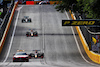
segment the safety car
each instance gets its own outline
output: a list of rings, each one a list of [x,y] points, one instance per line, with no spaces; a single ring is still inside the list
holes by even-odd
[[[32,19],[28,17],[30,16],[24,16],[23,20],[22,18],[22,23],[27,22],[25,23],[29,22],[33,22],[30,20]]]
[[[30,30],[32,31],[26,32],[26,36],[29,37],[38,36],[38,32],[36,31]]]
[[[23,51],[25,50],[17,50],[17,51],[13,56],[13,62],[22,61],[29,62],[29,55],[25,52]]]
[[[32,58],[39,59],[37,58],[43,59],[44,57],[44,53],[39,50],[33,50],[33,52],[29,54],[29,57]]]

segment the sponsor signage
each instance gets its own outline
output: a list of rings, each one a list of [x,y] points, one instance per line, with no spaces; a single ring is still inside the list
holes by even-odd
[[[62,26],[85,26],[96,25],[100,25],[100,20],[62,20]]]

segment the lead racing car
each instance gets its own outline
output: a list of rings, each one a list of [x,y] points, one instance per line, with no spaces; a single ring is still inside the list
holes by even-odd
[[[32,31],[26,32],[26,36],[29,37],[38,36],[38,32],[36,31],[30,30]]]
[[[24,16],[23,20],[22,18],[22,23],[24,23],[27,22],[25,23],[32,22],[31,20],[32,19],[28,17],[30,16]]]
[[[43,59],[44,57],[44,53],[40,52],[40,50],[33,50],[33,52],[29,54],[29,57],[32,58],[39,59],[37,58]]]

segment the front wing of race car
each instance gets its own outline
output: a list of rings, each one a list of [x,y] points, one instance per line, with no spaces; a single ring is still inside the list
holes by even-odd
[[[14,62],[20,62],[18,61],[22,62],[21,61],[29,62],[29,59],[25,57],[26,58],[21,57],[19,58],[15,58],[14,56],[13,61]]]

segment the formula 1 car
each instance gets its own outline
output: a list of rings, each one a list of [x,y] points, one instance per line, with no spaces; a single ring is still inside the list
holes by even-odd
[[[26,36],[28,37],[31,36],[29,37],[37,36],[38,36],[38,35],[37,31],[30,30],[32,31],[30,32],[26,32]]]
[[[48,1],[42,1],[38,3],[40,4],[38,5],[45,4],[50,4],[50,2]]]
[[[41,53],[40,50],[33,50],[33,52],[29,54],[29,57],[32,58],[38,59],[39,58],[43,59],[44,57],[44,53]]]
[[[31,22],[31,18],[28,17],[30,16],[24,16],[23,20],[22,18],[22,23],[27,22]]]
[[[13,55],[13,62],[22,61],[29,62],[29,55],[27,53],[23,52],[25,50],[17,50],[16,54]]]

